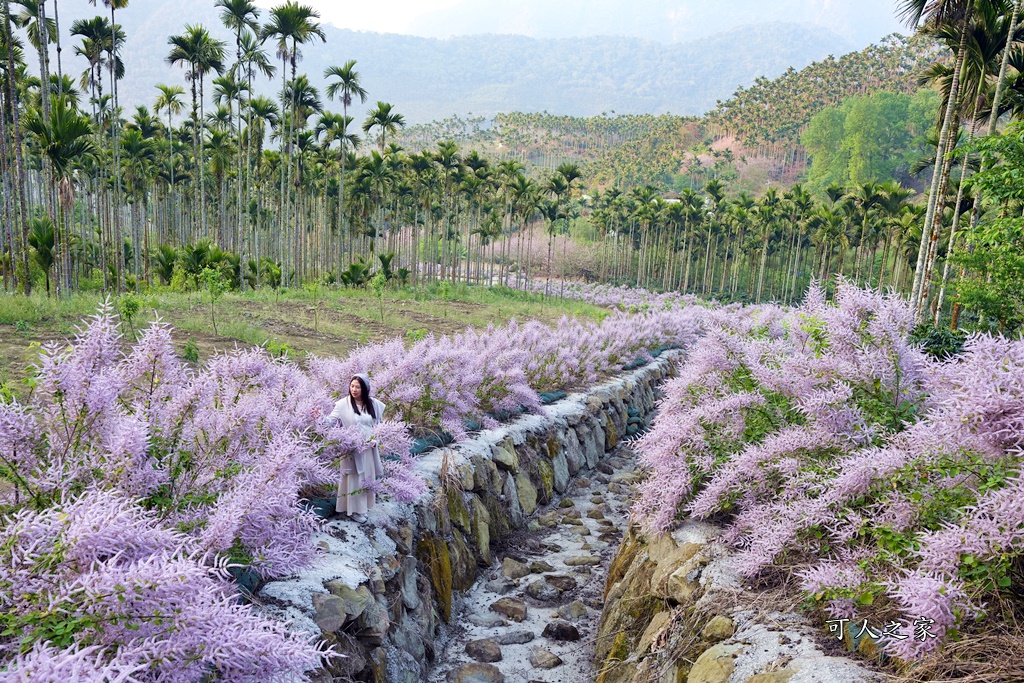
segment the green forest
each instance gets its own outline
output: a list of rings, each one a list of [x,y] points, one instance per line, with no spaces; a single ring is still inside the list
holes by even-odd
[[[1001,186],[1021,168],[1016,144],[1024,94],[1015,3],[991,2],[932,17],[931,4],[906,10],[918,30],[911,39],[892,35],[878,45],[744,88],[703,117],[607,114],[588,118],[515,112],[412,127],[386,94],[366,92],[356,60],[341,60],[323,70],[324,92],[313,86],[300,55],[327,48],[318,12],[292,0],[265,11],[246,0],[217,0],[216,7],[235,40],[221,42],[199,23],[173,27],[162,49],[168,79],[152,84],[151,104],[124,111],[117,86],[129,68],[119,52],[126,38],[117,18],[132,7],[119,0],[91,19],[58,25],[56,1],[4,0],[0,49],[0,169],[3,173],[0,267],[6,292],[64,297],[75,291],[295,288],[312,283],[336,287],[444,281],[524,286],[536,277],[596,280],[696,293],[725,300],[794,302],[812,280],[849,280],[910,295],[922,320],[1005,329],[1016,329],[1024,319],[1020,293],[1020,197]],[[354,102],[371,104],[364,121],[348,113]],[[67,54],[85,59],[85,71],[72,74]],[[274,88],[276,97],[256,95],[260,87]]]

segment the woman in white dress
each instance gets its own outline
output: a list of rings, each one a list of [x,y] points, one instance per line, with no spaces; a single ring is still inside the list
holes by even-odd
[[[377,444],[371,441],[373,427],[382,421],[385,405],[377,399],[370,396],[371,387],[369,377],[365,374],[356,374],[350,381],[348,395],[339,400],[328,419],[341,422],[344,427],[357,427],[366,440],[365,446],[342,460],[336,511],[348,515],[357,522],[366,522],[365,513],[375,505],[375,493],[367,487],[377,478],[383,476],[384,472]]]

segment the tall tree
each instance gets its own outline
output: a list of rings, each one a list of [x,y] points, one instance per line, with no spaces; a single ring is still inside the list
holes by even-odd
[[[343,106],[343,117],[345,129],[352,120],[347,113],[347,109],[357,97],[361,103],[366,103],[368,92],[362,87],[359,74],[355,70],[356,60],[349,60],[342,67],[331,66],[324,70],[324,78],[332,81],[327,85],[326,94],[332,100],[339,99]],[[345,207],[345,137],[339,137],[341,148],[339,153],[340,159],[339,190],[339,214],[342,234],[346,234],[345,213],[341,207]]]
[[[41,151],[50,162],[53,170],[52,182],[55,196],[59,196],[59,228],[55,240],[58,268],[58,295],[68,295],[71,286],[70,237],[70,220],[75,198],[74,182],[72,177],[73,165],[94,154],[89,120],[68,103],[66,96],[51,97],[51,113],[49,121],[45,121],[39,111],[33,110],[27,118],[25,124],[26,130],[34,136]]]
[[[294,159],[294,132],[295,102],[289,102],[284,99],[288,90],[286,77],[287,67],[291,66],[291,80],[296,81],[297,62],[300,56],[299,47],[319,37],[322,42],[326,42],[326,37],[316,20],[321,16],[313,7],[289,0],[285,4],[274,7],[270,12],[269,21],[262,27],[260,35],[263,40],[272,39],[277,43],[277,55],[282,61],[282,114],[286,120],[284,146],[287,157],[287,166],[282,177],[281,194],[282,209],[281,214],[282,233],[288,221],[289,207],[288,195]]]
[[[915,320],[920,321],[923,311],[922,293],[925,287],[924,278],[928,253],[940,198],[940,183],[947,150],[947,141],[959,100],[960,77],[966,54],[969,21],[973,11],[974,0],[900,0],[900,11],[907,24],[915,27],[924,22],[934,27],[945,25],[955,26],[960,33],[959,47],[954,56],[954,67],[947,104],[942,119],[929,193],[926,215],[911,295],[911,304],[915,312]]]
[[[198,171],[198,197],[200,204],[200,231],[203,236],[208,236],[207,224],[204,158],[203,150],[204,110],[204,82],[207,75],[214,72],[221,75],[224,71],[225,43],[212,37],[208,30],[201,25],[186,25],[184,34],[169,37],[168,43],[172,48],[166,59],[169,65],[186,67],[185,78],[191,83],[193,104],[192,109],[193,141],[195,164]]]
[[[111,245],[115,251],[115,259],[117,280],[115,284],[117,291],[123,291],[124,287],[123,267],[124,261],[124,242],[120,227],[120,192],[121,188],[120,171],[120,124],[118,83],[124,74],[119,55],[120,42],[119,35],[124,36],[116,22],[116,10],[128,8],[129,0],[103,0],[103,5],[110,10],[110,23],[112,35],[109,45],[108,67],[111,91],[111,111],[113,115],[110,120],[111,175],[113,179],[113,195],[110,227]],[[98,0],[89,0],[91,5],[96,6]]]
[[[393,106],[388,102],[378,101],[377,106],[369,112],[362,126],[363,132],[369,135],[373,129],[377,130],[380,154],[383,156],[386,144],[386,135],[393,134],[400,128],[404,128],[406,124],[403,115],[394,111]]]

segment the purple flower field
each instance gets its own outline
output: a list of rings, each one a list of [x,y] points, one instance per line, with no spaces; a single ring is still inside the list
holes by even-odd
[[[321,424],[354,372],[368,371],[390,412],[375,436],[388,458],[382,492],[407,502],[421,495],[425,485],[411,473],[412,437],[442,430],[461,440],[471,424],[490,426],[521,411],[543,411],[539,393],[582,387],[664,346],[687,346],[697,339],[704,311],[696,307],[612,313],[600,325],[564,319],[554,328],[533,321],[464,332],[452,337],[428,337],[407,348],[399,340],[362,347],[344,359],[310,358],[302,365],[277,359],[257,348],[216,355],[201,367],[191,367],[175,354],[168,325],[156,323],[127,345],[109,307],[103,307],[71,343],[42,349],[27,398],[0,403],[0,491],[5,518],[0,531],[0,664],[6,680],[218,681],[299,681],[329,653],[319,644],[242,604],[231,573],[246,570],[266,579],[287,576],[318,561],[311,537],[320,519],[299,504],[304,498],[335,486],[338,457],[360,445],[358,432]]]

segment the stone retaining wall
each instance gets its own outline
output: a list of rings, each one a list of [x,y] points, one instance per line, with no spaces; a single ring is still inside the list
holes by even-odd
[[[316,679],[408,683],[424,680],[435,656],[435,643],[441,623],[450,620],[460,592],[472,586],[480,569],[491,566],[495,549],[511,532],[525,527],[536,508],[566,491],[573,475],[593,469],[630,429],[630,411],[645,417],[654,409],[656,387],[674,371],[674,361],[682,352],[670,351],[644,366],[582,394],[574,394],[546,408],[546,415],[529,415],[452,447],[426,453],[417,460],[418,473],[428,481],[429,492],[413,505],[383,504],[370,513],[368,524],[359,525],[347,520],[330,521],[316,539],[325,553],[317,567],[291,579],[266,583],[256,598],[265,612],[294,622],[294,627],[322,635],[347,657],[334,660],[328,670],[318,672]]]
[[[799,615],[745,588],[733,565],[734,554],[715,541],[721,530],[709,524],[687,521],[675,532],[648,538],[634,525],[627,532],[608,571],[603,609],[595,655],[596,682],[601,683],[863,683],[882,679],[866,665],[841,655],[828,655],[819,644],[824,632]]]

